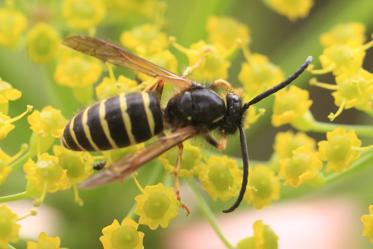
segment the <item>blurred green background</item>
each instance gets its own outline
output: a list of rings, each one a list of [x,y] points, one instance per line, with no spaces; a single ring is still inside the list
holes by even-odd
[[[368,37],[373,31],[373,0],[330,0],[316,1],[307,18],[292,22],[267,8],[261,0],[202,0],[179,1],[175,0],[167,0],[166,24],[164,30],[167,34],[175,36],[180,44],[188,45],[206,37],[205,26],[207,18],[212,15],[230,16],[247,25],[251,31],[251,50],[266,55],[287,74],[291,73],[304,59],[307,55],[313,55],[318,66],[318,58],[322,50],[319,40],[319,35],[339,23],[355,21],[365,23]],[[113,218],[122,219],[132,205],[137,190],[132,181],[116,183],[93,190],[80,192],[85,202],[84,207],[79,207],[74,203],[71,190],[48,195],[45,204],[55,208],[60,216],[60,224],[53,224],[58,227],[63,246],[69,248],[100,248],[99,236],[103,227],[111,223]],[[0,77],[9,82],[16,88],[23,92],[22,98],[10,105],[11,116],[22,112],[27,104],[32,104],[37,110],[49,104],[63,110],[66,117],[70,117],[83,107],[73,98],[71,90],[55,84],[51,75],[54,65],[43,66],[31,63],[24,50],[11,50],[0,47]],[[312,192],[313,197],[332,195],[350,195],[362,207],[362,213],[366,212],[368,204],[373,200],[372,182],[373,166],[352,176]],[[276,132],[290,127],[273,128],[269,121],[271,98],[260,105],[267,108],[267,114],[255,124],[248,133],[248,141],[251,158],[258,160],[267,160],[272,152],[272,144]],[[328,113],[335,110],[332,97],[327,91],[308,86],[307,82],[310,76],[307,74],[295,83],[309,88],[313,101],[312,112],[317,120],[326,121]],[[31,133],[26,120],[17,122],[16,128],[5,140],[0,142],[0,147],[8,153],[15,153],[22,143],[27,143]],[[101,25],[98,30],[98,36],[118,42],[120,33],[135,26],[150,21],[145,18],[128,16],[129,20],[120,26],[115,22]],[[24,190],[24,175],[20,172],[14,172],[5,185],[0,186],[0,194],[10,194]],[[373,124],[364,114],[352,110],[346,111],[336,120],[340,123]],[[162,248],[161,238],[167,230],[150,231],[144,228],[145,236],[144,245],[152,245],[151,249]],[[237,77],[243,57],[239,55],[234,58],[230,73],[230,82],[237,82]],[[239,156],[236,137],[229,140],[227,154]],[[57,1],[20,1],[27,11],[27,6],[48,4],[57,5]],[[371,71],[373,67],[373,51],[370,50],[363,67]],[[177,222],[179,227],[199,216],[196,210],[188,220],[181,214]],[[150,170],[157,165],[150,165],[140,171],[139,180],[145,182]],[[356,248],[369,248],[368,240],[361,236],[360,243]],[[180,57],[180,69],[186,66],[186,58]],[[310,134],[319,139],[325,138],[323,134]],[[324,76],[319,79],[332,81],[331,76]],[[117,10],[118,18],[128,18]],[[372,140],[363,140],[363,144],[373,144]],[[20,248],[24,248],[24,242],[19,242]],[[296,196],[295,192],[288,197]]]

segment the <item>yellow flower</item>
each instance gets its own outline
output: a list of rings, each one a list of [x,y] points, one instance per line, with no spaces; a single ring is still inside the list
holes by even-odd
[[[177,216],[179,207],[179,203],[172,188],[165,188],[163,184],[160,183],[156,185],[146,186],[142,194],[135,197],[136,205],[135,213],[140,216],[139,223],[147,225],[150,229],[155,230],[160,226],[165,229],[169,224],[171,220]]]
[[[27,183],[27,191],[29,195],[37,199],[37,204],[40,204],[43,200],[47,192],[54,192],[66,189],[70,187],[70,184],[66,172],[67,170],[62,168],[57,157],[50,155],[46,153],[42,153],[38,158],[37,162],[32,161],[34,160],[29,159],[24,166],[24,171],[26,175]]]
[[[16,127],[12,124],[23,117],[28,113],[32,111],[33,107],[28,105],[26,111],[22,113],[15,117],[11,118],[1,112],[0,113],[0,140],[4,139],[5,137]]]
[[[0,184],[1,184],[6,180],[12,169],[13,168],[9,167],[9,163],[12,161],[12,157],[11,157],[8,155],[0,148]]]
[[[352,22],[350,23],[345,23],[339,24],[335,26],[329,31],[325,33],[321,34],[320,40],[321,44],[325,47],[329,47],[335,45],[348,45],[354,47],[360,46],[364,43],[365,39],[364,33],[365,31],[365,27],[362,23]]]
[[[284,179],[286,184],[292,187],[299,187],[303,183],[315,179],[318,175],[322,167],[322,162],[319,158],[319,155],[315,152],[311,150],[306,145],[293,150],[293,155],[288,158],[280,159],[280,168],[279,175]]]
[[[28,54],[31,60],[38,63],[43,63],[49,61],[55,57],[58,51],[60,39],[59,35],[55,29],[50,25],[46,23],[39,23],[33,27],[27,35],[27,48]]]
[[[59,138],[62,134],[62,132],[67,121],[62,114],[61,111],[50,106],[46,106],[40,111],[35,111],[30,115],[28,117],[28,121],[30,125],[31,130],[35,133],[41,136],[50,136],[55,138]]]
[[[191,144],[187,142],[184,145],[183,152],[180,169],[179,174],[180,177],[187,176],[192,176],[197,174],[200,170],[202,157],[200,148]],[[168,172],[174,172],[178,153],[179,150],[177,146],[164,154],[159,158],[162,164]]]
[[[229,54],[228,55],[226,50],[211,44],[208,44],[204,41],[200,41],[193,44],[189,47],[191,48],[186,48],[174,42],[175,48],[186,55],[189,62],[189,66],[194,67],[194,69],[189,77],[200,82],[211,82],[217,79],[226,79],[228,76],[228,70],[231,64],[227,58]]]
[[[302,89],[295,86],[291,86],[287,89],[279,92],[275,94],[275,100],[273,109],[272,124],[277,127],[278,126],[296,121],[305,115],[312,103],[309,99],[309,93],[305,90]]]
[[[247,189],[245,196],[245,200],[252,204],[255,208],[260,209],[271,204],[274,201],[279,199],[280,195],[280,183],[278,178],[275,174],[269,167],[263,165],[259,165],[251,168],[249,175],[249,179]]]
[[[102,21],[105,16],[106,11],[105,6],[101,0],[63,0],[62,7],[62,14],[65,19],[67,23],[71,28],[80,29],[91,29],[96,28],[98,24]]]
[[[266,56],[259,54],[251,54],[248,61],[242,64],[240,72],[238,77],[246,92],[250,96],[254,96],[283,81],[284,77],[282,70],[277,66],[270,62]]]
[[[220,199],[221,200],[226,201],[233,197],[237,196],[239,189],[241,185],[242,174],[240,169],[236,161],[226,156],[210,156],[206,162],[206,165],[202,166],[200,171],[199,178],[204,188],[212,198],[214,200]]]
[[[25,16],[20,12],[14,9],[0,8],[0,45],[7,46],[14,46],[19,43],[22,34],[25,30],[27,26],[27,20]]]
[[[129,31],[122,32],[120,39],[122,44],[127,48],[133,51],[138,54],[143,55],[152,55],[159,52],[163,51],[167,48],[169,44],[169,40],[166,34],[160,31],[159,27],[153,24],[143,24],[145,25],[138,26]]]
[[[124,76],[120,75],[118,79],[119,80],[114,81],[109,77],[105,77],[98,85],[95,89],[96,91],[96,96],[100,99],[105,99],[110,97],[115,96],[121,93],[126,93],[137,87],[137,82]]]
[[[80,152],[68,150],[61,146],[54,146],[53,149],[54,155],[58,158],[59,164],[61,168],[66,170],[66,174],[72,184],[78,183],[84,180],[92,174],[93,159],[91,155],[87,152]]]
[[[369,214],[363,215],[361,217],[361,222],[363,223],[364,229],[362,233],[362,235],[368,237],[371,243],[373,243],[373,205],[369,205]]]
[[[20,225],[16,223],[18,219],[17,215],[7,206],[5,205],[0,205],[0,248],[8,248],[8,243],[11,242],[16,242],[19,238],[19,233]]]
[[[127,1],[119,0],[104,0],[107,7],[110,11],[110,13],[115,15],[115,18],[123,20],[128,20],[128,18],[134,16],[138,19],[139,15],[152,20],[158,21],[159,15],[164,12],[167,6],[163,1],[155,0],[125,0]]]
[[[356,108],[360,110],[368,111],[372,110],[372,106],[373,86],[373,74],[360,68],[357,72],[351,75],[349,74],[341,74],[336,77],[337,86],[337,90],[332,93],[336,105],[339,106],[343,105],[345,109]]]
[[[8,103],[9,101],[13,101],[19,99],[22,95],[22,93],[18,90],[13,88],[8,82],[4,81],[0,78],[0,112],[1,112],[5,115],[9,114],[8,113]]]
[[[143,243],[144,233],[138,231],[138,225],[140,225],[130,218],[124,218],[120,225],[116,218],[112,224],[103,228],[102,231],[103,235],[100,238],[100,240],[103,245],[104,249],[144,249]]]
[[[277,249],[278,247],[278,239],[279,239],[275,232],[267,225],[262,222],[261,220],[258,220],[254,223],[253,228],[254,232],[254,236],[249,237],[239,241],[236,247],[238,249]]]
[[[323,69],[319,70],[323,73],[331,72],[332,71],[335,76],[348,72],[353,73],[362,67],[363,62],[366,52],[364,51],[373,46],[373,41],[372,41],[364,45],[357,47],[352,47],[348,45],[334,45],[326,48],[323,52],[319,57]],[[317,70],[315,72],[316,74],[318,70]]]
[[[327,171],[340,172],[350,167],[353,161],[357,159],[361,154],[353,148],[357,148],[361,146],[361,142],[356,135],[354,131],[347,131],[341,127],[327,133],[327,140],[318,143],[320,155],[321,159],[327,161]]]
[[[286,131],[288,132],[280,132],[276,134],[274,146],[274,150],[278,159],[280,159],[289,158],[293,156],[293,151],[301,147],[305,148],[306,149],[311,152],[315,150],[315,143],[314,139],[306,135],[305,133],[299,132],[295,134],[290,131]]]
[[[225,49],[229,50],[237,46],[237,42],[240,42],[246,45],[250,42],[250,32],[248,27],[232,18],[228,17],[222,17],[212,16],[208,18],[206,30],[208,34],[208,38],[211,43],[220,45],[224,47]]]
[[[63,56],[57,65],[56,70],[54,74],[54,78],[58,84],[74,88],[82,88],[90,86],[98,80],[102,73],[102,63],[96,59],[91,57],[86,56],[75,53],[70,53],[69,55]]]
[[[48,233],[43,232],[39,234],[38,241],[36,242],[32,241],[28,241],[27,244],[27,249],[60,249],[60,244],[61,242],[59,237],[51,237],[46,234]]]
[[[313,5],[313,0],[265,0],[264,2],[271,8],[275,11],[282,15],[285,15],[289,20],[294,21],[299,18],[303,18],[307,16],[310,10]]]
[[[263,116],[266,110],[263,108],[258,109],[254,106],[251,106],[246,113],[243,124],[244,124],[244,129],[246,129],[250,128],[252,124],[253,124],[262,116]]]

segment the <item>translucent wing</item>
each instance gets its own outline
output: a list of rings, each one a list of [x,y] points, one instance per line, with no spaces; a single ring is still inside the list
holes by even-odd
[[[138,152],[127,156],[115,163],[110,167],[101,171],[85,181],[79,186],[82,188],[89,188],[105,184],[112,182],[116,180],[120,180],[129,175],[143,165],[166,151],[188,139],[198,134],[198,130],[196,128],[189,126],[175,131],[175,132],[160,138],[160,139]]]
[[[133,54],[126,50],[112,43],[99,39],[90,37],[82,36],[73,36],[66,38],[63,42],[63,44],[78,51],[97,58],[110,63],[129,68],[135,71],[143,73],[152,77],[158,78],[172,83],[176,85],[181,88],[188,88],[192,85],[192,81],[181,77],[149,61],[143,58]]]

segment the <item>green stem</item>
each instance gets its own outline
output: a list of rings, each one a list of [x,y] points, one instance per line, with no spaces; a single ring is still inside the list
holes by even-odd
[[[17,249],[15,247],[9,244],[8,245],[8,249]]]
[[[0,196],[0,203],[15,201],[28,198],[28,195],[26,191],[22,192],[14,194],[4,196]]]
[[[156,166],[155,164],[153,171],[151,173],[149,178],[147,179],[146,184],[147,185],[155,183],[156,181],[160,176],[162,172],[162,168],[158,163]],[[126,217],[130,217],[133,218],[135,214],[135,208],[136,204],[134,204],[131,208],[129,212],[127,213]]]
[[[362,136],[373,137],[373,126],[355,125],[336,124],[332,123],[328,123],[316,121],[315,121],[313,122],[312,122],[310,128],[309,126],[310,131],[323,133],[331,131],[337,128],[344,128],[348,130],[353,130],[357,133],[355,134]]]
[[[201,210],[213,229],[220,239],[225,246],[230,249],[233,249],[234,247],[225,237],[218,224],[215,215],[199,192],[195,183],[193,179],[186,179],[187,182],[189,186],[192,190],[201,209]]]
[[[10,167],[14,170],[19,168],[21,166],[27,161],[31,154],[31,151],[29,150],[26,152],[20,157],[11,163],[9,166]]]
[[[326,183],[332,183],[339,180],[343,178],[351,175],[364,169],[368,167],[370,167],[373,165],[372,164],[368,162],[372,162],[373,158],[373,154],[372,153],[367,154],[369,153],[363,155],[353,163],[352,167],[340,173],[330,175],[326,177]]]

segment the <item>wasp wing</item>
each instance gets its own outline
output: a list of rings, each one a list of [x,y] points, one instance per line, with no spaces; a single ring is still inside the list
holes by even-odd
[[[188,88],[192,85],[192,81],[181,77],[149,61],[143,58],[133,54],[126,50],[114,44],[100,39],[84,36],[73,36],[66,38],[63,42],[63,44],[78,51],[97,58],[101,60],[106,61],[110,63],[128,68],[145,74],[152,77],[157,78],[173,83],[179,87],[184,89]]]
[[[81,188],[89,188],[109,183],[123,178],[129,175],[143,165],[166,151],[188,139],[198,134],[198,130],[195,128],[190,126],[188,127],[182,128],[168,135],[162,137],[158,140],[137,153],[127,156],[115,163],[110,167],[101,171],[93,176],[82,183],[80,185]]]

